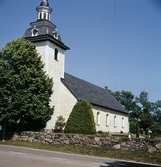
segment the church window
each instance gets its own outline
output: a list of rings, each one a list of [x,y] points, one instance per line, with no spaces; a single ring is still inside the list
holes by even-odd
[[[47,20],[49,20],[49,13],[47,13]]]
[[[117,120],[115,115],[114,118],[114,127],[117,127]]]
[[[58,50],[59,49],[55,48],[54,55],[54,59],[58,61]]]
[[[97,112],[97,125],[100,125],[100,112]]]
[[[109,114],[107,114],[106,117],[106,126],[109,126]]]
[[[122,117],[122,128],[124,128],[124,117]]]

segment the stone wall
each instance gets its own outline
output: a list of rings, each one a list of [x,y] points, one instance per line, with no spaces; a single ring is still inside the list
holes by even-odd
[[[154,153],[161,153],[161,140],[143,139],[132,139],[117,137],[95,137],[79,135],[72,135],[58,134],[50,133],[32,132],[23,132],[20,134],[14,134],[12,140],[23,141],[35,142],[39,142],[53,144],[66,144],[83,145],[91,147],[102,147],[107,149],[111,148],[118,149],[126,150],[139,151]]]

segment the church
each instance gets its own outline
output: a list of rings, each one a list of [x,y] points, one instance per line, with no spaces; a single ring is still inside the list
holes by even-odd
[[[55,25],[50,21],[50,16],[52,9],[49,5],[48,0],[41,0],[40,6],[36,7],[37,15],[37,21],[30,23],[31,27],[26,30],[24,34],[25,39],[29,40],[34,44],[37,51],[40,55],[42,60],[45,65],[44,69],[51,79],[52,77],[54,82],[53,89],[54,93],[51,97],[51,106],[54,106],[54,113],[51,118],[47,123],[45,130],[53,130],[58,116],[63,116],[66,122],[74,106],[78,101],[87,100],[91,103],[96,127],[96,131],[99,131],[113,133],[121,133],[119,132],[128,133],[129,131],[129,124],[128,113],[122,105],[105,89],[81,79],[65,72],[64,70],[65,62],[65,52],[70,49],[70,48],[63,43],[60,35],[57,30]]]

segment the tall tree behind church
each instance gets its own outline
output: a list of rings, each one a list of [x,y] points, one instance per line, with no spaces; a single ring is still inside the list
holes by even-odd
[[[135,132],[136,128],[136,120],[140,120],[139,124],[141,129],[142,127],[145,131],[148,127],[149,128],[154,131],[152,133],[158,135],[161,131],[159,130],[161,126],[161,100],[159,100],[155,102],[150,102],[149,100],[148,93],[144,91],[140,92],[139,96],[136,96],[132,94],[132,92],[121,90],[123,91],[118,91],[114,92],[111,90],[108,91],[125,107],[125,109],[129,111],[130,123],[130,128],[134,134]]]

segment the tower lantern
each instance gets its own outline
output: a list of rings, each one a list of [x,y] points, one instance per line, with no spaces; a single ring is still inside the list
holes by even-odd
[[[50,21],[50,13],[52,12],[52,8],[49,7],[49,3],[48,0],[42,0],[40,4],[41,5],[36,8],[36,9],[38,13],[38,19],[36,20],[46,20]]]

